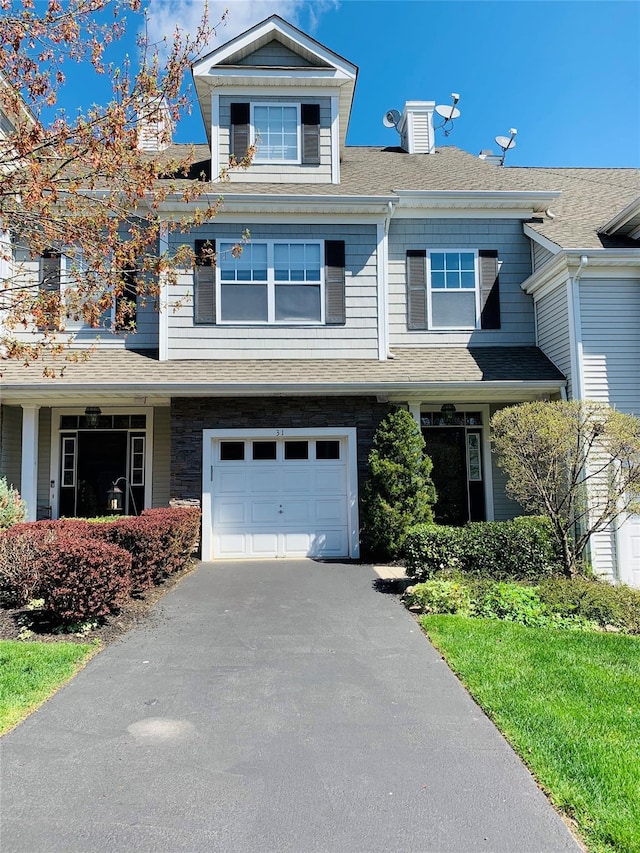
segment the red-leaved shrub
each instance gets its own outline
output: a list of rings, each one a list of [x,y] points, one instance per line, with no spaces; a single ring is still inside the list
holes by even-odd
[[[53,533],[37,532],[33,529],[19,530],[24,525],[16,525],[0,533],[0,603],[6,606],[19,607],[27,604],[29,600],[39,597],[40,566],[40,557],[48,542],[55,537]]]
[[[125,550],[100,540],[77,538],[61,531],[47,546],[40,558],[39,583],[40,596],[44,599],[45,608],[63,621],[80,621],[105,616],[115,611],[126,601],[131,589],[131,555]]]

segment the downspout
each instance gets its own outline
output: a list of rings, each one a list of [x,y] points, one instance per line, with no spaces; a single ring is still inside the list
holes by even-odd
[[[588,262],[588,257],[584,254],[576,271],[570,279],[570,321],[572,344],[572,398],[580,400],[584,399],[583,354],[582,331],[581,327],[580,304],[579,283],[582,273]]]
[[[377,252],[378,262],[377,266],[378,284],[378,346],[379,352],[378,357],[381,362],[393,357],[389,350],[389,298],[388,289],[389,275],[388,240],[390,220],[393,214],[393,202],[389,201],[387,207],[387,212],[382,223],[378,223],[377,230]]]

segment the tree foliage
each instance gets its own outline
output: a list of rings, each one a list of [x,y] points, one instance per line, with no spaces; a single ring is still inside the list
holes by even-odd
[[[384,559],[392,559],[398,556],[408,529],[413,525],[433,521],[432,508],[436,500],[435,488],[431,479],[432,461],[425,454],[425,443],[418,425],[410,413],[402,409],[398,409],[387,416],[380,424],[374,437],[373,448],[369,456],[370,475],[363,492],[363,528],[365,543],[374,556]]]
[[[498,411],[491,420],[494,450],[497,455],[497,463],[508,475],[507,493],[529,511],[549,516],[562,558],[565,574],[572,575],[578,573],[591,537],[625,514],[640,512],[640,419],[617,411],[603,404],[587,401],[527,402]]]
[[[161,277],[171,281],[177,268],[193,264],[193,258],[186,249],[172,257],[158,250],[163,223],[160,208],[169,199],[191,204],[192,217],[167,227],[186,227],[214,217],[219,203],[219,191],[207,195],[204,177],[188,180],[194,152],[169,146],[171,127],[188,104],[181,89],[185,72],[207,45],[217,28],[209,25],[206,11],[193,37],[177,28],[165,45],[151,45],[144,32],[138,37],[139,65],[135,71],[127,60],[117,67],[106,60],[113,42],[122,37],[128,18],[141,21],[141,0],[0,0],[0,170],[0,260],[8,271],[0,282],[0,307],[5,328],[0,334],[3,356],[31,360],[45,351],[61,352],[68,320],[77,320],[98,328],[115,309],[114,329],[133,329],[132,298],[157,299]],[[95,81],[106,81],[112,92],[106,103],[70,115],[57,108],[58,95],[66,81],[66,69],[73,63],[83,63],[86,89]],[[44,256],[65,258],[64,289],[42,286],[29,262]],[[159,151],[143,150],[138,143],[142,126],[156,134]],[[37,330],[41,334],[25,339],[15,332]]]

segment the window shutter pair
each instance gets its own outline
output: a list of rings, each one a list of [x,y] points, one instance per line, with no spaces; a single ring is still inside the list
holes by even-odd
[[[215,264],[214,260],[215,246],[215,240],[195,240],[194,298],[194,318],[196,323],[212,324],[216,321],[215,288]]]
[[[302,163],[308,165],[318,165],[320,161],[320,108],[318,104],[301,104],[302,137]],[[244,158],[250,143],[250,103],[231,103],[230,108],[231,134],[231,153],[238,162]]]
[[[426,250],[408,250],[406,254],[407,308],[407,325],[409,330],[427,330],[427,293],[426,270]],[[499,329],[501,325],[500,311],[498,254],[496,250],[478,250],[479,264],[481,318],[481,329]]]

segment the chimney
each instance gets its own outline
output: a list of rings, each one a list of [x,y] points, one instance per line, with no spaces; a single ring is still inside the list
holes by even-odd
[[[398,130],[400,134],[402,148],[410,154],[432,154],[435,150],[435,144],[433,122],[433,116],[435,101],[407,101],[398,125]]]
[[[172,134],[173,124],[167,102],[163,99],[150,99],[140,105],[137,114],[138,148],[151,153],[157,153],[163,151],[172,144]]]

